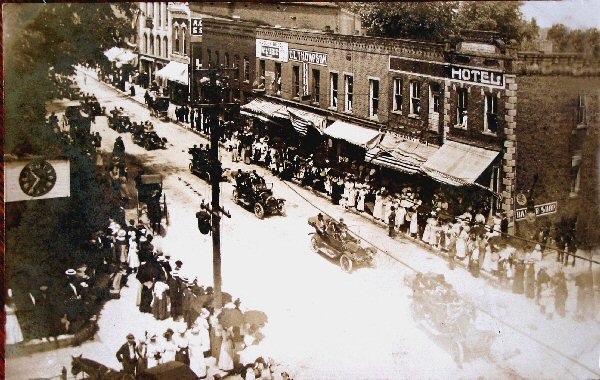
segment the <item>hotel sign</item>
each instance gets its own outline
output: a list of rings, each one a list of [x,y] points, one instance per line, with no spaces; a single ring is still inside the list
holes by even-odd
[[[472,83],[478,85],[483,85],[500,88],[505,88],[504,73],[500,71],[490,70],[482,68],[478,68],[426,61],[390,56],[389,63],[389,70],[392,71],[410,74],[419,74],[425,76],[433,77],[437,79],[448,79],[456,81]]]
[[[256,57],[266,59],[282,62],[288,62],[288,43],[284,42],[258,39],[256,41]]]
[[[295,61],[323,66],[327,66],[328,55],[325,53],[307,51],[294,49],[289,49],[289,61]]]
[[[539,205],[535,205],[535,212],[536,216],[542,216],[552,214],[557,212],[557,202],[552,202]],[[527,208],[524,208],[515,210],[515,220],[522,220],[526,218],[527,212]]]

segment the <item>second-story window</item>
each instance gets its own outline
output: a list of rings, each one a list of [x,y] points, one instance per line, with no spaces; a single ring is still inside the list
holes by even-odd
[[[185,27],[181,29],[182,36],[181,37],[182,44],[181,42],[181,53],[185,55],[187,55],[186,35],[186,33],[187,29]]]
[[[346,96],[345,105],[345,111],[350,112],[352,112],[353,108],[353,76],[349,75],[345,75],[344,78],[345,92]]]
[[[580,151],[576,151],[572,157],[571,171],[571,175],[570,188],[571,196],[575,196],[579,192],[580,188],[581,177],[580,176],[582,156]]]
[[[281,95],[282,91],[282,85],[281,81],[282,73],[282,68],[281,63],[277,62],[275,62],[275,85],[276,93],[277,95]]]
[[[313,102],[318,103],[316,104],[320,103],[320,72],[317,68],[312,70],[312,74],[313,80],[312,87],[313,97],[312,95]]]
[[[249,82],[250,80],[250,61],[248,57],[246,57],[248,56],[244,57],[244,81]]]
[[[226,52],[224,55],[224,62],[225,60],[224,64],[226,68],[229,68],[230,66],[230,60],[229,53]]]
[[[240,68],[240,59],[238,55],[235,55],[234,58],[234,68],[239,69],[234,71],[234,78],[237,80],[239,80],[240,74],[239,70]]]
[[[298,66],[293,66],[293,89],[292,96],[296,98],[300,98],[300,67]]]
[[[168,40],[166,36],[164,37],[163,38],[163,55],[165,58],[168,57]]]
[[[402,96],[402,79],[398,78],[394,78],[393,83],[393,106],[392,110],[394,111],[401,112],[402,110],[403,97]]]
[[[261,88],[265,88],[266,78],[266,61],[264,60],[260,60],[259,63],[259,76],[260,76],[259,80],[259,84]]]
[[[156,39],[157,49],[157,56],[162,56],[161,41],[160,37],[158,35]]]
[[[215,50],[215,55],[216,67],[219,68],[220,66],[220,54],[218,50],[216,52]]]
[[[414,81],[410,83],[410,108],[409,113],[412,115],[420,115],[420,105],[421,87],[421,83]]]
[[[492,94],[486,94],[485,99],[485,126],[484,131],[493,133],[497,133],[498,129],[498,99],[496,95]]]
[[[142,51],[146,53],[152,53],[149,50],[148,37],[149,36],[145,33],[144,32],[143,44]]]
[[[151,35],[149,38],[150,43],[149,54],[154,54],[154,39]]]
[[[369,96],[370,100],[369,117],[377,117],[378,113],[379,105],[379,80],[373,79],[369,79]]]
[[[330,107],[337,109],[338,99],[338,73],[330,73]]]
[[[180,46],[179,31],[179,27],[175,27],[174,32],[174,36],[175,38],[173,50],[175,52],[179,52]]]
[[[577,115],[577,125],[580,125],[585,123],[585,101],[584,96],[580,95],[578,98]]]
[[[467,110],[468,106],[468,94],[467,89],[463,88],[459,88],[457,92],[457,126],[464,128],[467,128],[468,116]]]

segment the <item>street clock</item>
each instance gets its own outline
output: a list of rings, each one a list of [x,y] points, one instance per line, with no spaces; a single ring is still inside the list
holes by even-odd
[[[57,176],[55,169],[48,161],[41,159],[36,159],[31,161],[26,165],[22,169],[19,176],[19,184],[22,191],[29,196],[36,197],[42,196],[50,192],[56,184]]]

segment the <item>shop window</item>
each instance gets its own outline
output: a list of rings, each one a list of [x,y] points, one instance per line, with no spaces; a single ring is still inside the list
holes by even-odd
[[[300,67],[298,66],[293,66],[293,94],[292,92],[293,97],[298,98],[300,97]]]
[[[314,103],[320,103],[320,72],[317,68],[312,70],[313,83],[312,90],[313,94],[312,98]]]
[[[249,82],[250,80],[250,61],[248,57],[246,55],[244,58],[244,81]]]
[[[485,99],[485,109],[484,132],[497,133],[498,129],[498,99],[496,95],[492,94],[486,94]]]
[[[578,98],[577,115],[576,114],[577,120],[577,125],[581,125],[585,123],[585,101],[584,96],[580,95]]]
[[[179,53],[180,46],[179,31],[179,27],[175,27],[174,32],[175,41],[174,42],[173,52],[177,53],[178,51]]]
[[[275,83],[276,93],[277,95],[281,95],[282,91],[282,82],[281,84],[282,68],[281,63],[277,62],[275,64]]]
[[[338,73],[330,73],[330,107],[337,109],[338,99]]]
[[[468,103],[468,94],[467,89],[463,88],[459,88],[457,92],[457,98],[458,96],[457,105],[457,127],[463,128],[467,128],[468,117],[467,113]]]
[[[240,74],[239,70],[240,68],[240,59],[238,55],[235,55],[234,58],[234,68],[238,69],[234,71],[234,78],[237,80],[239,80]]]
[[[420,115],[420,104],[421,86],[421,82],[412,81],[414,82],[410,82],[410,109],[409,111],[410,115]]]
[[[577,151],[572,158],[571,172],[570,191],[572,197],[578,194],[580,189],[580,182],[581,178],[580,174],[581,162],[581,152]]]
[[[401,112],[402,110],[403,97],[402,96],[402,79],[398,78],[394,78],[393,83],[393,106],[392,110],[397,112]]]
[[[369,117],[378,117],[379,101],[379,80],[373,79],[369,79],[369,94],[370,102]]]
[[[352,112],[353,108],[353,76],[349,75],[345,75],[344,78],[346,99],[345,104],[345,111],[350,112]]]

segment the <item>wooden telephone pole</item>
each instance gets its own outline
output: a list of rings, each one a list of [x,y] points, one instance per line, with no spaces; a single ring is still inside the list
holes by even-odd
[[[200,96],[203,102],[198,105],[206,116],[210,127],[210,145],[209,154],[211,193],[211,220],[213,255],[214,304],[216,309],[222,308],[222,285],[220,239],[220,222],[222,210],[220,204],[220,182],[222,175],[222,167],[219,157],[219,141],[221,133],[221,125],[219,117],[224,111],[226,107],[233,103],[226,103],[224,97],[230,91],[226,91],[229,87],[228,78],[224,73],[239,69],[217,69],[207,69],[193,70],[191,86],[195,86],[194,78],[196,73],[200,75],[201,92]],[[191,91],[192,96],[197,94],[195,91]],[[191,103],[196,104],[194,97]]]

